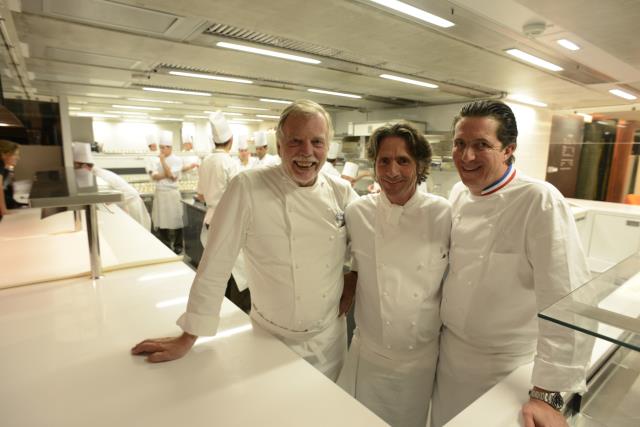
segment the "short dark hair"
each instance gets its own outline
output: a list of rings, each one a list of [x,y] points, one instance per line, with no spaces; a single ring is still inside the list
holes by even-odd
[[[405,141],[408,150],[417,166],[417,183],[419,184],[426,180],[432,156],[432,153],[430,145],[424,136],[413,126],[407,122],[403,121],[395,124],[387,124],[376,129],[369,138],[367,150],[368,157],[374,164],[378,155],[381,143],[385,138],[392,137],[398,137]],[[375,165],[374,167],[374,175],[375,173]]]
[[[495,100],[482,100],[471,102],[463,105],[458,115],[454,118],[453,125],[453,130],[455,133],[455,126],[461,118],[468,117],[491,117],[498,123],[498,127],[496,131],[497,138],[501,143],[503,149],[510,145],[517,146],[517,140],[518,132],[516,120],[513,112],[509,106],[501,101]],[[512,164],[515,160],[515,156],[511,155],[506,164]]]

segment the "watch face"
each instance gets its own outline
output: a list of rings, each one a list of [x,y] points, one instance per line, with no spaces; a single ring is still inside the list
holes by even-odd
[[[555,409],[560,410],[564,405],[564,401],[560,393],[553,393],[551,396],[551,404]]]

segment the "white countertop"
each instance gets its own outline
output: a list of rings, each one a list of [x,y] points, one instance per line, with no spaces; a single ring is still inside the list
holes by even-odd
[[[194,273],[180,261],[116,271],[97,281],[80,278],[51,283],[0,290],[0,352],[2,359],[0,366],[0,419],[3,427],[151,426],[156,427],[197,426],[386,426],[382,421],[265,331],[253,328],[247,316],[226,300],[223,305],[219,336],[211,340],[203,339],[182,359],[164,364],[148,364],[143,358],[130,355],[129,349],[142,338],[176,335],[180,332],[174,321],[183,310]]]
[[[4,217],[0,223],[0,258],[3,264],[13,266],[0,274],[0,288],[16,286],[89,275],[90,269],[89,250],[84,220],[82,230],[75,232],[74,227],[73,212],[67,211],[40,220],[40,209],[19,209]],[[97,213],[99,232],[100,250],[104,272],[135,266],[165,262],[170,262],[182,259],[164,245],[150,233],[115,205],[110,205],[107,211],[104,207]]]
[[[621,203],[606,202],[589,200],[568,198],[567,200],[572,207],[579,207],[587,210],[621,214],[633,216],[640,216],[640,206]]]

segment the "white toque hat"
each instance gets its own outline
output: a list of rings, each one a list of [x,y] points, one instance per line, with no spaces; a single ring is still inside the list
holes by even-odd
[[[89,143],[73,142],[72,144],[73,160],[74,162],[85,163],[93,164],[94,162],[93,157],[91,151],[91,147]]]
[[[261,147],[266,146],[268,145],[267,136],[266,132],[260,131],[254,133],[254,139],[256,148],[257,147]]]
[[[145,138],[146,138],[147,146],[154,144],[158,145],[158,137],[156,133],[150,133],[148,134],[147,134]]]
[[[240,150],[247,150],[248,148],[248,135],[246,134],[239,134],[237,140],[237,149]]]
[[[337,159],[337,156],[340,150],[340,144],[336,142],[331,142],[330,146],[328,151],[327,158],[328,159],[332,160]]]
[[[357,176],[359,168],[358,164],[351,162],[345,162],[344,167],[341,173],[341,175],[347,176],[355,179]]]
[[[233,136],[233,134],[224,116],[220,111],[215,113],[211,113],[209,117],[209,121],[211,126],[212,136],[213,140],[215,144],[223,144],[228,142]]]
[[[163,130],[160,134],[160,138],[159,145],[162,146],[173,146],[173,134],[172,132],[167,130]]]

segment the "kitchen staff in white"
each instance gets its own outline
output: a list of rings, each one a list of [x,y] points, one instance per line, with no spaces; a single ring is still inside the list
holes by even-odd
[[[189,180],[197,180],[197,173],[196,169],[201,165],[201,161],[197,154],[193,150],[193,135],[186,135],[183,140],[182,149],[182,153],[181,157],[183,162],[183,171]]]
[[[453,159],[462,181],[454,186],[450,195],[453,217],[449,271],[443,289],[441,312],[443,328],[432,410],[432,424],[440,427],[519,366],[534,361],[532,381],[534,391],[522,410],[525,426],[565,426],[566,422],[560,412],[544,401],[551,402],[559,397],[558,391],[585,391],[585,364],[590,356],[590,340],[584,335],[544,320],[537,319],[537,313],[587,281],[589,273],[571,210],[557,189],[548,183],[530,178],[517,171],[513,164],[518,132],[515,117],[509,107],[500,101],[490,100],[466,104],[454,122]]]
[[[154,132],[146,135],[145,139],[146,139],[148,149],[151,156],[146,157],[145,162],[145,169],[148,175],[156,170],[158,166],[157,165],[159,160],[157,156],[159,154],[158,147],[158,135]]]
[[[205,158],[199,171],[199,175],[197,187],[197,199],[205,202],[207,206],[207,210],[204,219],[203,232],[200,238],[204,247],[206,243],[207,232],[217,206],[230,181],[238,173],[238,168],[236,163],[229,154],[233,141],[233,136],[232,131],[221,112],[210,114],[209,119],[211,130],[212,138],[215,148],[213,152]]]
[[[344,207],[357,196],[346,183],[319,173],[325,158],[332,131],[330,115],[319,105],[307,99],[291,103],[283,112],[279,121],[277,134],[279,149],[283,160],[281,165],[255,169],[238,174],[232,181],[219,204],[211,224],[211,230],[201,264],[191,289],[187,310],[177,322],[185,333],[174,339],[142,341],[132,349],[133,354],[149,353],[148,361],[157,362],[178,358],[188,352],[198,335],[215,335],[219,320],[219,311],[227,281],[238,252],[242,248],[246,257],[253,306],[250,314],[254,324],[267,330],[280,339],[294,351],[331,379],[336,380],[346,352],[346,324],[344,316],[339,316],[339,303],[343,288],[343,266],[346,249],[346,229],[344,221]]]
[[[340,149],[340,145],[335,142],[331,142],[328,152],[327,156],[327,160],[324,164],[322,168],[322,172],[336,177],[340,177],[340,172],[336,169],[334,165],[337,159],[338,154]]]
[[[184,166],[182,160],[172,153],[172,131],[161,131],[159,144],[160,148],[159,160],[156,164],[156,168],[151,174],[151,178],[156,182],[152,211],[153,227],[157,227],[160,240],[178,254],[182,253],[183,245],[183,210],[178,182]]]
[[[115,173],[95,165],[91,150],[90,144],[74,142],[72,145],[72,150],[75,169],[83,168],[91,172],[96,176],[103,180],[113,189],[123,193],[124,200],[116,205],[126,212],[146,229],[150,231],[151,225],[151,219],[144,203],[138,192],[134,187],[121,177]]]
[[[268,154],[268,142],[267,133],[263,131],[259,131],[254,133],[254,138],[256,150],[257,158],[254,164],[254,167],[260,167],[267,166],[276,165],[280,164],[280,160],[279,156]]]
[[[236,159],[236,164],[237,162],[239,172],[245,171],[254,167],[257,158],[251,156],[249,151],[248,140],[248,134],[240,134],[237,138],[237,146],[238,156]]]
[[[401,123],[379,127],[369,138],[368,157],[374,164],[375,176],[382,189],[381,193],[368,195],[350,204],[346,210],[346,221],[351,241],[352,271],[345,279],[346,292],[354,290],[351,286],[357,279],[355,313],[356,327],[346,363],[337,383],[393,427],[425,427],[436,368],[441,321],[439,313],[442,279],[447,267],[451,221],[450,203],[441,197],[417,191],[417,185],[426,178],[431,159],[431,148],[423,136],[409,124]]]

